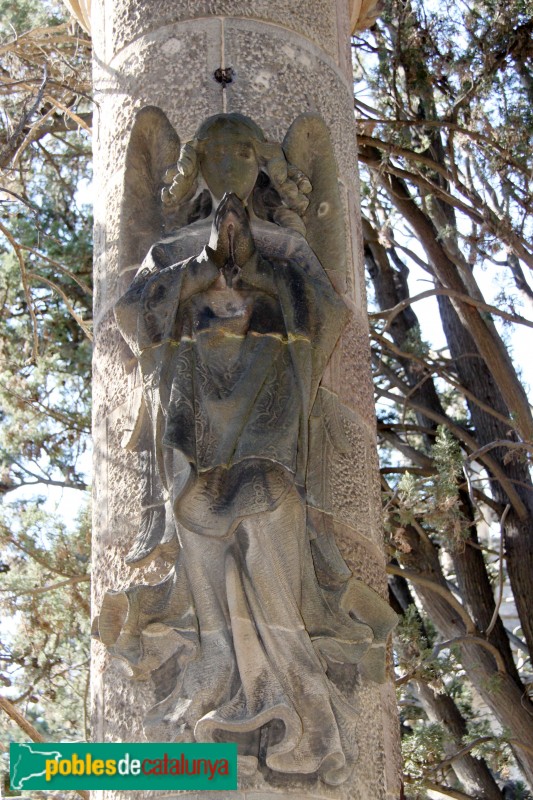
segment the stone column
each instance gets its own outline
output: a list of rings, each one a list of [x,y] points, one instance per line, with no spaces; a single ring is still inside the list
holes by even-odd
[[[353,573],[386,597],[375,431],[362,255],[349,33],[356,24],[361,3],[337,0],[94,0],[90,19],[94,46],[95,300],[94,421],[95,476],[94,505],[94,605],[100,608],[103,591],[125,587],[134,580],[123,559],[136,532],[139,512],[140,468],[136,454],[121,449],[121,425],[129,400],[123,343],[114,323],[113,307],[134,273],[118,270],[119,219],[123,188],[125,150],[135,111],[146,104],[163,108],[184,142],[191,138],[201,120],[218,112],[240,111],[260,124],[269,140],[280,142],[294,118],[303,112],[319,112],[329,126],[335,152],[346,223],[347,278],[336,286],[354,312],[330,363],[323,383],[340,397],[350,452],[335,456],[326,514],[334,527],[338,545]],[[392,684],[378,686],[360,678],[352,691],[360,722],[356,735],[359,756],[353,780],[337,788],[317,783],[311,796],[318,798],[359,798],[363,800],[396,800],[400,795],[397,724]],[[124,666],[108,657],[103,647],[96,642],[93,663],[94,737],[97,741],[143,741],[142,716],[154,702],[150,682],[132,683]],[[271,797],[310,797],[295,775],[294,786],[279,788],[260,777],[232,795],[243,800],[264,800]],[[231,82],[223,85],[213,77],[218,69],[231,68]],[[160,576],[156,562],[140,578],[152,583]],[[119,797],[121,793],[102,793],[107,797]]]

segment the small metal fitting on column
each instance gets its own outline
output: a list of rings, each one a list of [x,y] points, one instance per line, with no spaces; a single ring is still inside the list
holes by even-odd
[[[229,84],[233,82],[235,74],[232,67],[225,67],[227,68],[218,67],[213,74],[215,81],[222,85],[223,90]]]

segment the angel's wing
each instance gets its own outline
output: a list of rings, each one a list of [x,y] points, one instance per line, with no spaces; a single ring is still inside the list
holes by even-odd
[[[300,170],[310,179],[312,190],[308,195],[309,203],[302,216],[306,229],[306,238],[325,270],[332,278],[332,272],[342,278],[346,273],[346,242],[343,210],[338,184],[336,163],[331,141],[326,124],[318,114],[301,114],[290,126],[283,143],[283,149],[291,168]],[[331,465],[336,453],[343,454],[351,449],[343,427],[342,413],[337,395],[320,386],[315,400],[310,420],[310,448],[307,477],[308,504],[318,508],[327,508]],[[336,286],[344,284],[341,280],[333,282]]]
[[[309,421],[309,454],[306,479],[307,524],[316,571],[320,585],[331,591],[337,591],[344,595],[348,590],[358,598],[354,580],[337,547],[331,521],[332,495],[331,476],[340,457],[347,459],[354,456],[345,428],[345,422],[340,402],[336,394],[321,385],[318,390]],[[346,240],[343,210],[337,178],[337,167],[327,126],[322,118],[315,114],[302,114],[292,123],[284,139],[283,148],[288,162],[306,175],[311,182],[312,190],[308,195],[309,205],[302,215],[306,230],[306,238],[330,278],[335,274],[342,280],[334,281],[335,285],[343,285],[346,272]]]
[[[129,390],[129,401],[122,421],[123,433],[121,444],[124,448],[139,453],[140,489],[140,516],[139,527],[132,545],[125,558],[126,563],[133,567],[143,566],[159,555],[172,560],[177,556],[178,546],[172,509],[163,486],[156,455],[149,409],[143,390],[140,369],[137,364],[128,376]]]
[[[337,179],[337,168],[330,137],[325,121],[317,114],[308,113],[298,116],[291,125],[284,139],[283,148],[288,162],[303,172],[311,181],[312,191],[308,196],[309,204],[302,216],[307,230],[306,238],[327,273],[335,272],[343,277],[346,273],[346,242],[344,216]]]
[[[122,276],[123,290],[127,289],[137,269],[153,245],[164,235],[168,215],[160,199],[166,171],[176,166],[180,153],[180,139],[164,112],[156,107],[148,106],[141,109],[136,115],[127,149],[120,227],[119,269]],[[141,518],[137,535],[125,561],[133,566],[140,566],[160,554],[174,556],[177,543],[171,509],[164,492],[158,469],[150,416],[143,390],[139,366],[136,364],[128,377],[130,384],[130,403],[124,422],[123,447],[138,452],[141,464]]]
[[[164,176],[168,169],[175,167],[180,155],[180,142],[179,137],[164,112],[155,106],[145,106],[137,112],[127,148],[126,157],[123,201],[121,210],[119,268],[121,274],[132,269],[140,264],[152,246],[165,234],[165,212],[161,199],[161,192],[164,186]]]

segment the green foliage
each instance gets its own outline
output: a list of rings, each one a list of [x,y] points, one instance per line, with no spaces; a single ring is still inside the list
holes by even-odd
[[[461,546],[470,523],[465,519],[460,507],[459,488],[463,471],[463,456],[458,442],[444,426],[439,426],[436,432],[435,443],[432,448],[432,453],[435,469],[430,476],[420,476],[408,471],[403,473],[398,483],[397,493],[401,502],[391,510],[392,517],[389,521],[389,528],[394,531],[399,526],[405,526],[417,521],[427,530],[445,537],[454,546]]]
[[[20,264],[6,248],[0,254],[0,295],[3,300],[0,322],[0,401],[3,426],[0,435],[0,466],[3,491],[28,483],[53,481],[84,488],[85,482],[77,465],[86,448],[90,426],[89,407],[90,385],[88,378],[91,354],[90,346],[57,290],[47,285],[33,289],[30,298],[37,328],[38,354],[34,355],[32,323],[20,279]],[[57,281],[62,291],[71,295],[70,303],[78,305],[80,312],[89,313],[85,298],[73,299],[72,280],[56,276],[46,260],[34,258],[26,265],[50,282]],[[68,264],[69,248],[74,249],[74,238],[79,248],[79,258],[89,258],[82,253],[87,249],[87,232],[83,227],[80,233],[75,231],[66,244],[62,265]],[[11,231],[25,247],[32,247],[30,232],[14,224]],[[59,238],[43,237],[43,249],[58,247]]]
[[[11,628],[3,642],[0,657],[0,683],[9,689],[9,697],[23,709],[26,716],[46,739],[67,738],[85,738],[88,732],[84,719],[87,692],[89,653],[89,577],[87,571],[90,555],[90,523],[87,509],[67,525],[60,517],[45,511],[39,502],[19,502],[2,507],[0,515],[0,543],[3,555],[3,572],[0,593],[0,613],[4,619],[12,619]],[[25,741],[24,734],[18,733],[0,716],[0,735],[4,742],[15,736],[18,741]]]
[[[516,509],[501,480],[513,480],[531,515],[532,486],[527,464],[532,443],[519,428],[520,379],[503,353],[533,298],[528,272],[533,267],[531,198],[533,190],[533,18],[531,4],[523,0],[475,0],[470,3],[387,0],[374,28],[354,38],[355,105],[358,112],[363,191],[362,202],[368,236],[365,253],[376,298],[387,297],[390,307],[406,304],[393,318],[385,306],[377,313],[373,348],[376,395],[385,410],[378,416],[390,555],[415,578],[409,586],[412,602],[395,642],[407,764],[408,797],[425,797],[425,780],[456,788],[453,772],[437,774],[430,767],[447,741],[447,719],[437,724],[407,678],[429,683],[453,699],[468,732],[465,742],[484,740],[473,752],[481,756],[512,797],[522,795],[516,766],[500,732],[506,712],[492,700],[505,690],[497,670],[477,671],[465,656],[464,643],[439,650],[439,645],[462,632],[451,604],[446,612],[446,592],[473,618],[477,635],[484,639],[493,611],[481,586],[499,588],[499,523],[507,507],[504,529],[504,599],[515,599],[522,631],[530,617],[533,582],[517,577],[530,555],[515,544],[533,539],[532,524],[511,522]],[[483,356],[468,312],[455,297],[453,310],[444,296],[432,302],[432,320],[442,319],[443,347],[437,352],[424,320],[424,303],[405,304],[411,294],[419,294],[419,282],[437,292],[462,285],[462,294],[480,300],[487,285],[494,294],[493,305],[511,315],[502,338],[497,315],[482,307],[478,313],[486,328]],[[510,649],[495,617],[491,642],[518,666],[518,693],[525,699],[532,665],[525,653]],[[415,628],[434,614],[437,659]],[[506,733],[517,741],[529,730],[527,721]],[[417,583],[416,574],[438,585],[439,593]],[[493,444],[510,438],[517,446],[506,450]],[[517,390],[514,398],[502,391],[511,385]],[[507,379],[503,383],[498,368],[505,365]],[[437,675],[424,673],[428,662]],[[371,251],[382,243],[379,258]],[[489,718],[497,708],[499,722]],[[455,282],[444,265],[460,279]],[[530,782],[533,763],[528,756]],[[405,602],[405,586],[398,596]]]
[[[428,769],[444,760],[445,752],[446,734],[441,725],[424,722],[414,722],[413,733],[405,736],[403,741],[404,765],[407,773],[415,780],[424,778]]]
[[[458,546],[466,534],[468,525],[460,509],[458,488],[463,474],[463,455],[458,442],[444,426],[439,426],[432,452],[436,470],[433,480],[432,505],[432,522],[435,527],[450,538],[454,546]]]
[[[90,143],[81,133],[65,129],[65,116],[53,113],[53,87],[48,101],[43,95],[41,106],[28,116],[28,109],[37,97],[14,93],[1,120],[0,135],[8,151],[11,142],[16,149],[4,175],[0,229],[0,395],[2,430],[0,434],[0,479],[2,492],[27,484],[52,484],[86,488],[80,460],[86,450],[90,424],[90,343],[79,321],[88,331],[91,317],[91,249],[92,219],[88,208],[79,202],[79,186],[90,179]],[[29,43],[23,52],[6,50],[5,73],[30,79],[32,71],[39,67],[36,51],[46,60],[54,47],[56,58],[71,76],[78,74],[84,48],[74,48],[63,34],[57,42],[53,39]],[[3,19],[19,33],[44,24],[53,25],[65,14],[60,4],[24,2]],[[85,100],[76,94],[69,102],[74,114]],[[13,135],[22,124],[21,138],[13,142]],[[39,115],[51,121],[40,125]]]
[[[420,326],[416,325],[408,331],[408,333],[404,340],[402,347],[406,353],[411,353],[416,356],[423,358],[429,355],[430,348],[428,343],[423,340],[421,332]]]
[[[46,739],[84,739],[88,734],[87,713],[89,641],[89,576],[90,524],[86,493],[90,448],[91,283],[92,279],[92,215],[82,199],[84,186],[90,181],[90,140],[72,119],[83,120],[88,108],[89,65],[87,44],[66,25],[66,10],[61,3],[26,0],[17,4],[1,2],[2,32],[2,82],[0,92],[6,98],[0,120],[0,164],[4,169],[2,177],[0,236],[0,612],[2,627],[0,650],[0,690]],[[3,742],[28,739],[2,712],[0,716],[0,738]]]
[[[428,684],[437,692],[443,691],[443,675],[452,670],[451,659],[440,656],[433,650],[436,637],[431,621],[427,619],[423,622],[419,612],[414,605],[409,607],[401,618],[395,633],[395,654],[398,671],[405,678],[420,680]],[[409,698],[409,692],[405,697]]]
[[[12,38],[14,33],[22,33],[34,28],[42,26],[53,26],[65,21],[67,17],[66,8],[57,3],[40,0],[25,0],[21,2],[14,3],[9,0],[0,0],[0,14],[1,26],[0,31],[3,38]]]

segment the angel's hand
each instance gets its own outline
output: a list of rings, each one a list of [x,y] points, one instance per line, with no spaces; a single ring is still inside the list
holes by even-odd
[[[169,168],[164,175],[163,181],[166,186],[162,189],[161,196],[163,206],[168,207],[177,205],[192,188],[198,172],[198,164],[197,155],[194,146],[190,143],[188,143],[181,148],[179,160],[175,167]]]
[[[198,294],[208,289],[220,276],[220,271],[218,266],[210,256],[207,249],[199,256],[190,260],[183,265],[183,278],[181,294],[182,301],[193,295]]]
[[[289,165],[287,175],[287,179],[282,189],[282,193],[283,199],[288,206],[299,214],[303,214],[306,210],[309,204],[309,200],[308,196],[312,190],[312,186],[309,180],[303,171],[293,165]]]
[[[306,195],[311,193],[312,189],[311,183],[308,177],[299,169],[293,165],[290,165],[288,171],[288,177],[293,180],[296,184],[298,188],[299,192]]]

